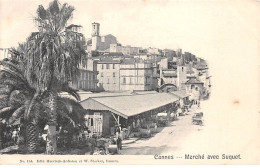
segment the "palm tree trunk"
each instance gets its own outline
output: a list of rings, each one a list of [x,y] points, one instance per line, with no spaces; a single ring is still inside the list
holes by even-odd
[[[4,148],[3,147],[4,141],[4,123],[3,125],[2,121],[0,121],[0,149]]]
[[[29,153],[36,153],[39,142],[39,138],[38,125],[34,123],[30,122],[27,122],[26,125],[26,135],[27,149]]]
[[[53,92],[50,92],[48,103],[49,107],[49,119],[48,123],[49,123],[47,139],[46,150],[46,154],[56,154],[57,152],[57,140],[56,136],[57,134],[56,130],[57,120],[57,93]]]

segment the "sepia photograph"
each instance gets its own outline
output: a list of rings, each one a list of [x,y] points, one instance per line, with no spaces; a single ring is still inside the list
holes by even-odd
[[[0,0],[0,164],[13,165],[58,165],[75,164],[79,165],[130,164],[156,165],[161,164],[218,164],[222,165],[239,164],[260,164],[260,17],[260,0],[219,0],[126,0],[122,1],[108,0]]]

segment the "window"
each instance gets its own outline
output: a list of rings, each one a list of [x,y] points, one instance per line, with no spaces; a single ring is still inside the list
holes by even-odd
[[[115,77],[115,72],[113,72],[113,77]]]
[[[184,69],[182,66],[182,73]]]
[[[107,84],[109,84],[109,77],[107,80]]]
[[[130,76],[130,84],[132,84],[132,78]]]
[[[104,65],[102,63],[101,68],[104,69]]]
[[[93,126],[93,118],[91,118],[91,126]]]
[[[115,69],[115,64],[113,64],[113,69]]]
[[[101,72],[101,77],[103,77],[103,72]]]
[[[126,78],[124,76],[123,81],[124,85],[126,82]]]
[[[106,69],[109,69],[109,64],[106,64]]]

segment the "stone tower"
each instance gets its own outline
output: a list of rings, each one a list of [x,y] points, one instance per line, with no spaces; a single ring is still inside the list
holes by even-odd
[[[186,67],[184,66],[177,66],[177,86],[179,90],[184,90],[185,88],[185,83],[187,80],[186,71]]]
[[[98,23],[94,23],[96,22],[92,23],[92,37],[95,36],[100,36],[100,31],[99,33],[100,29],[100,24]]]
[[[96,22],[92,23],[92,51],[97,50],[98,50],[101,42],[100,31],[100,24],[98,23],[94,23]]]

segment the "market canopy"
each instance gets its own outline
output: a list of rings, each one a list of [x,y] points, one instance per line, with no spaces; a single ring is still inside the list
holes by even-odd
[[[184,98],[192,95],[185,92],[187,91],[181,90],[177,90],[179,91],[174,91],[170,92],[170,93],[175,95],[179,97],[180,98]]]
[[[164,106],[174,102],[178,101],[179,98],[177,96],[167,93],[154,93],[156,94],[152,94],[130,95],[121,96],[109,97],[91,97],[81,102],[81,105],[87,110],[105,110],[110,111],[118,115],[127,119],[129,117],[133,116]]]

